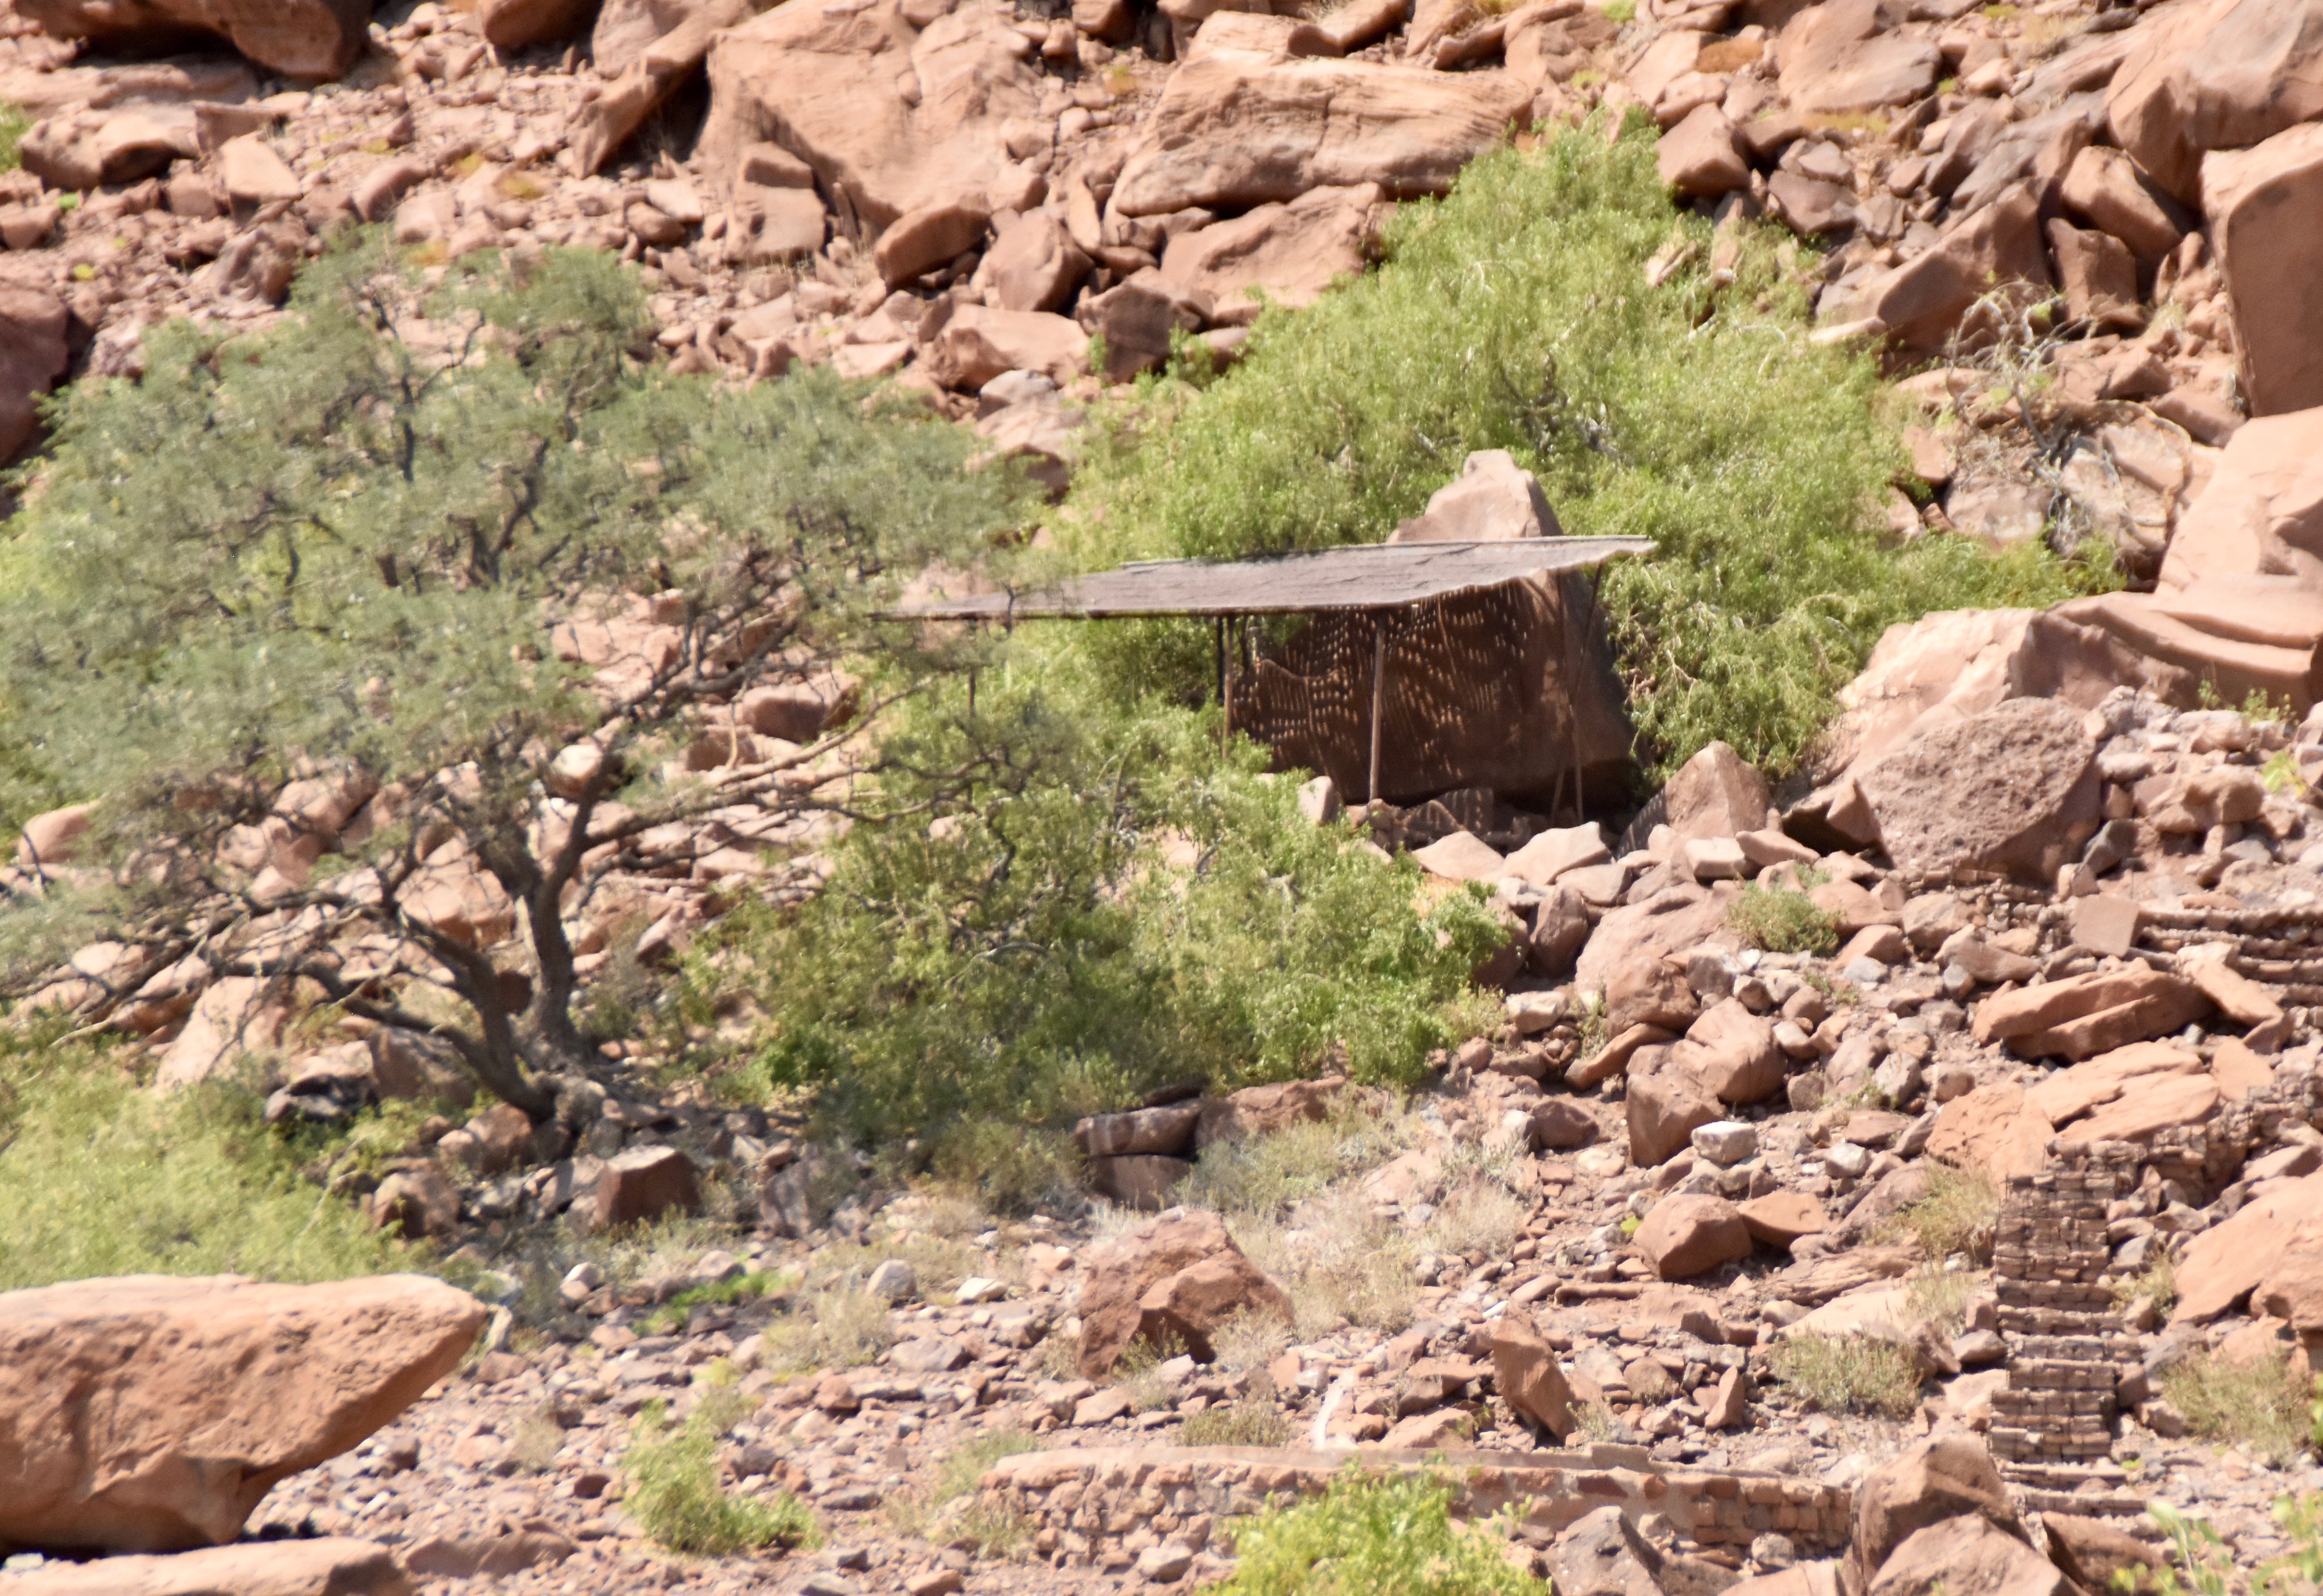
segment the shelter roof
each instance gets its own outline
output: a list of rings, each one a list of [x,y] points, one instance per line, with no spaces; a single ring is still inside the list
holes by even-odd
[[[999,620],[1046,617],[1085,619],[1176,616],[1235,616],[1391,609],[1496,587],[1529,576],[1593,568],[1621,555],[1650,553],[1655,546],[1645,538],[1554,537],[1483,542],[1429,542],[1354,546],[1223,563],[1197,560],[1149,561],[1070,578],[1051,589],[1021,593],[994,592],[906,603],[893,612],[905,618]]]

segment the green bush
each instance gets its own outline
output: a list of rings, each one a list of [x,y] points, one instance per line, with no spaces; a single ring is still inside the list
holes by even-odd
[[[1707,224],[1673,212],[1655,170],[1654,136],[1637,126],[1611,146],[1597,128],[1573,131],[1527,153],[1505,149],[1471,164],[1447,199],[1401,207],[1379,270],[1299,314],[1263,316],[1235,371],[1204,389],[1163,383],[1109,447],[1095,450],[1059,523],[1066,546],[1089,567],[1133,557],[1224,556],[1381,539],[1479,449],[1505,448],[1538,473],[1567,533],[1654,537],[1658,555],[1609,567],[1602,587],[1645,748],[1666,768],[1716,738],[1769,771],[1790,767],[1823,726],[1832,698],[1888,624],[1943,608],[2046,603],[2112,578],[2060,564],[2037,546],[1994,556],[1954,536],[1885,547],[1880,498],[1905,459],[1868,358],[1813,344],[1791,245],[1772,228],[1749,235],[1731,286],[1712,289]],[[1196,697],[1210,676],[1207,627],[1177,623],[1086,628],[1085,646],[1120,688]],[[1645,283],[1648,258],[1680,241],[1700,252],[1659,289]]]
[[[1908,1417],[1918,1406],[1921,1379],[1913,1353],[1891,1343],[1865,1336],[1840,1338],[1797,1335],[1779,1341],[1769,1358],[1775,1377],[1811,1406],[1824,1411],[1878,1414],[1899,1420]]]
[[[810,1510],[785,1492],[766,1502],[731,1496],[719,1480],[716,1456],[719,1436],[743,1415],[747,1404],[728,1385],[706,1389],[696,1410],[682,1426],[671,1425],[665,1402],[649,1401],[638,1416],[621,1463],[631,1482],[625,1510],[659,1546],[679,1553],[718,1555],[778,1544],[791,1546],[816,1544],[821,1536]]]
[[[1237,1596],[1547,1596],[1548,1585],[1520,1572],[1502,1556],[1499,1538],[1488,1529],[1454,1524],[1449,1514],[1449,1490],[1429,1478],[1373,1479],[1352,1466],[1334,1479],[1322,1498],[1268,1511],[1236,1527],[1237,1573],[1220,1591]]]
[[[23,134],[30,130],[31,120],[20,107],[9,102],[0,102],[0,171],[14,170],[21,163],[19,146]]]
[[[1806,894],[1786,886],[1770,886],[1755,881],[1745,885],[1728,910],[1728,924],[1751,946],[1775,952],[1827,954],[1838,948],[1838,916],[1820,909]]]
[[[1125,718],[1048,689],[1026,676],[985,684],[973,719],[957,702],[891,746],[900,765],[948,771],[979,763],[992,774],[937,823],[904,781],[886,788],[887,814],[863,820],[835,850],[835,872],[821,894],[794,912],[745,910],[699,947],[697,982],[745,981],[768,1016],[755,1072],[763,1089],[815,1087],[826,1120],[864,1139],[921,1138],[937,1169],[981,1177],[987,1202],[1039,1187],[1062,1162],[1060,1145],[1035,1133],[1190,1076],[1222,1088],[1299,1076],[1335,1059],[1360,1081],[1415,1083],[1431,1050],[1459,1040],[1457,1004],[1474,965],[1505,937],[1476,892],[1459,892],[1422,912],[1418,867],[1382,862],[1343,830],[1314,827],[1298,817],[1292,784],[1262,775],[1247,744],[1223,758],[1196,718],[1171,710]]]
[[[1179,1443],[1185,1446],[1243,1446],[1280,1448],[1290,1445],[1295,1433],[1290,1421],[1275,1403],[1257,1399],[1245,1399],[1231,1404],[1211,1408],[1185,1419],[1178,1435]]]
[[[2162,1380],[2162,1393],[2197,1435],[2226,1445],[2240,1446],[2284,1464],[2305,1454],[2315,1443],[2315,1424],[2309,1410],[2309,1396],[2283,1357],[2233,1359],[2214,1352],[2188,1357],[2164,1371]]]
[[[39,1036],[0,1028],[0,1291],[96,1276],[146,1272],[181,1274],[239,1273],[275,1280],[317,1281],[411,1267],[412,1252],[371,1230],[355,1205],[300,1180],[292,1144],[263,1124],[260,1094],[237,1081],[216,1081],[160,1097],[149,1092],[106,1050],[82,1041],[56,1046]]]
[[[1957,1252],[1979,1261],[1989,1259],[1999,1207],[1999,1192],[1991,1179],[1982,1172],[1933,1160],[1928,1164],[1929,1195],[1900,1211],[1886,1228],[1890,1234],[1908,1236],[1916,1241],[1924,1257],[1936,1263]]]

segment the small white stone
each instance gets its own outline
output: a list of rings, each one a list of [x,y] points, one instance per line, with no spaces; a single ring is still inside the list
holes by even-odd
[[[1697,1127],[1692,1133],[1692,1143],[1697,1154],[1722,1168],[1729,1167],[1748,1160],[1757,1152],[1758,1138],[1755,1127],[1740,1122],[1718,1121]]]
[[[1000,1301],[1005,1297],[1007,1289],[1004,1282],[985,1277],[972,1276],[962,1280],[955,1294],[955,1302],[964,1306]]]

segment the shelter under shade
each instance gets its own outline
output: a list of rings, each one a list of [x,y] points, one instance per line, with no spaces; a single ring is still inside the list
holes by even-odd
[[[1232,728],[1272,747],[1281,765],[1323,772],[1350,801],[1409,805],[1455,792],[1551,816],[1620,801],[1632,775],[1632,736],[1592,573],[1611,558],[1652,551],[1644,538],[1565,538],[1537,482],[1502,450],[1472,454],[1459,476],[1384,543],[1235,562],[1141,562],[1024,594],[996,592],[909,603],[896,612],[908,617],[1010,622],[1043,617],[1091,619],[1172,616],[1212,619],[1217,627],[1219,689]]]

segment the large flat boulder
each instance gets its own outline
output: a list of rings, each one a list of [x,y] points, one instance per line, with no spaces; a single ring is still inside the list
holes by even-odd
[[[0,1295],[0,1543],[46,1549],[155,1553],[230,1542],[274,1483],[348,1450],[390,1420],[456,1365],[483,1325],[485,1311],[473,1297],[431,1279],[400,1274],[315,1286],[263,1285],[235,1277],[101,1279]]]
[[[1902,8],[1874,0],[1826,0],[1801,10],[1784,29],[1779,41],[1780,84],[1785,98],[1797,110],[1823,114],[1862,113],[1917,99],[1932,90],[1943,69],[1942,54],[1933,36],[1904,25]]]
[[[2208,1074],[2200,1056],[2177,1045],[2156,1042],[2135,1044],[2089,1059],[2047,1077],[2025,1093],[2028,1104],[2052,1125],[2062,1126],[2131,1094],[2177,1077],[2191,1078]]]
[[[242,1543],[163,1555],[124,1555],[78,1563],[56,1561],[7,1576],[8,1596],[409,1596],[413,1585],[389,1547],[344,1536]]]
[[[2247,151],[2208,154],[2201,168],[2202,197],[2238,335],[2236,341],[2245,396],[2253,417],[2281,415],[2323,405],[2323,298],[2312,290],[2323,272],[2323,124],[2307,124],[2284,131]],[[2317,8],[2318,32],[2323,32],[2323,7]],[[2318,92],[2323,92],[2323,64],[2318,64]]]
[[[2252,1294],[2307,1234],[2323,1227],[2323,1174],[2314,1174],[2275,1186],[2256,1195],[2229,1218],[2190,1239],[2174,1267],[2179,1299],[2172,1314],[2172,1323],[2204,1323],[2230,1311]]]
[[[1049,148],[1049,124],[1041,117],[1041,75],[1029,61],[1033,43],[982,6],[960,6],[916,29],[897,0],[879,0],[868,6],[778,6],[718,35],[708,55],[712,105],[699,146],[702,168],[716,182],[728,183],[744,150],[769,141],[805,162],[841,215],[868,242],[906,213],[974,200],[989,215],[1036,206],[1046,185],[1010,151]]]
[[[1511,124],[1529,120],[1532,91],[1503,71],[1446,73],[1424,68],[1317,59],[1293,60],[1233,51],[1190,62],[1175,70],[1115,188],[1110,205],[1123,216],[1162,215],[1194,206],[1242,210],[1272,202],[1288,202],[1314,188],[1375,183],[1391,197],[1442,194],[1467,162],[1499,142]]]
[[[1239,216],[1171,237],[1160,266],[1166,277],[1208,298],[1221,316],[1248,302],[1254,289],[1272,303],[1294,309],[1309,306],[1337,279],[1364,271],[1382,217],[1383,197],[1378,184],[1367,182],[1347,187],[1318,187],[1287,202],[1261,205]]]
[[[2158,577],[2162,593],[2184,593],[2209,579],[2272,573],[2294,577],[2299,588],[2323,593],[2323,407],[2254,420],[2239,429],[2219,455],[2210,482],[2181,518]]]
[[[2005,1041],[2014,1052],[2027,1058],[2058,1056],[2079,1060],[2172,1032],[2209,1013],[2210,1001],[2194,983],[2179,976],[2139,965],[2117,971],[2098,971],[1997,995],[1980,1002],[1973,1015],[1972,1029],[1979,1042]]]
[[[2101,821],[2095,740],[2084,727],[2082,712],[2069,704],[2041,699],[2012,699],[1973,717],[1925,731],[1856,775],[1856,783],[1870,806],[1881,842],[1899,867],[1929,877],[1961,870],[2046,881],[2084,844]]]
[[[2190,206],[2200,198],[2202,155],[2210,151],[2250,148],[2289,127],[2323,116],[2323,0],[2197,0],[2162,20],[2142,26],[2107,87],[2107,115],[2116,142],[2169,192]]]
[[[348,69],[366,45],[372,0],[18,0],[17,13],[58,37],[88,40],[104,48],[133,54],[158,53],[183,43],[189,33],[224,40],[253,62],[286,77],[308,79],[335,78]]]
[[[1981,1171],[1997,1184],[2015,1175],[2034,1175],[2043,1167],[2052,1126],[2028,1101],[2025,1087],[2012,1082],[1997,1082],[1977,1088],[1942,1105],[1926,1147],[1929,1157],[1961,1169]]]

